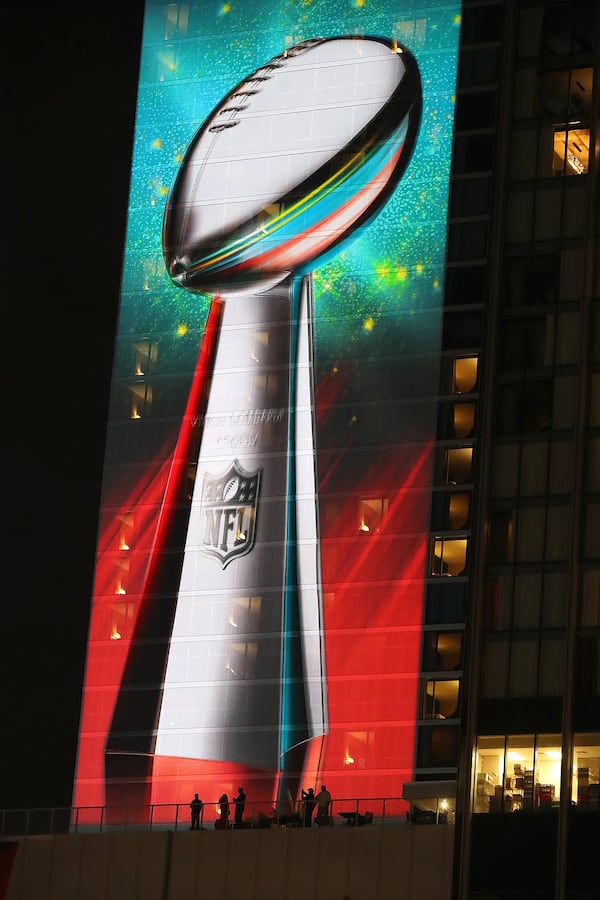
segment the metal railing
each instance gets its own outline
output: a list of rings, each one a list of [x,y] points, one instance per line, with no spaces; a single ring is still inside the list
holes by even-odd
[[[178,804],[160,804],[144,806],[110,806],[0,810],[0,837],[81,833],[172,830],[179,831],[191,830],[191,812],[189,802]],[[409,819],[407,801],[400,798],[353,798],[332,800],[327,820],[322,822],[326,827],[405,824]],[[316,808],[310,820],[305,819],[303,803],[259,802],[247,801],[241,826],[236,826],[234,820],[234,802],[230,800],[230,816],[226,820],[228,828],[265,828],[314,827],[318,825]],[[219,801],[203,802],[200,818],[200,828],[212,831],[226,826],[217,824],[220,819]],[[444,824],[438,816],[430,824]]]

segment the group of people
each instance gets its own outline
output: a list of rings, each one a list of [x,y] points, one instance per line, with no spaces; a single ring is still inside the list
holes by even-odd
[[[219,799],[219,817],[215,823],[215,828],[222,829],[227,829],[229,826],[230,808],[230,802],[226,793],[223,793]],[[233,800],[235,809],[234,814],[234,823],[235,827],[242,827],[246,800],[246,795],[242,787],[239,787],[237,796]],[[194,797],[190,803],[191,817],[191,823],[190,830],[200,830],[201,826],[200,824],[203,805],[198,793],[195,793]]]
[[[314,820],[317,825],[321,826],[330,824],[330,809],[332,797],[324,784],[316,796],[312,787],[306,791],[302,788],[301,795],[303,807],[302,812],[303,827],[311,827],[313,822],[313,814],[316,808],[317,812]],[[243,788],[239,786],[237,796],[233,798],[234,810],[234,827],[239,828],[243,827],[243,820],[246,803],[246,795]],[[219,817],[215,823],[215,829],[229,829],[230,803],[227,793],[223,793],[219,799]],[[190,803],[191,815],[191,825],[190,830],[200,830],[203,804],[197,792]]]
[[[317,813],[314,821],[317,825],[321,826],[330,824],[330,807],[332,800],[331,794],[327,789],[324,784],[319,792],[316,796],[312,787],[306,791],[302,789],[301,795],[303,803],[303,823],[304,827],[311,827],[313,820],[313,814],[316,807]]]

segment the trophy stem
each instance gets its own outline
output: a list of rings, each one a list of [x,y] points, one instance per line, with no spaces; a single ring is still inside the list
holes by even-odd
[[[185,471],[195,470],[190,502],[179,516],[177,540],[163,524],[164,503],[149,571],[155,578],[147,581],[107,745],[113,772],[117,754],[145,754],[232,763],[284,774],[290,769],[299,785],[306,742],[326,732],[326,703],[315,447],[311,277],[290,278],[262,293],[232,295],[212,302],[218,322],[218,339],[212,339],[206,396],[195,419],[200,439],[184,445]],[[165,503],[174,503],[168,488]]]

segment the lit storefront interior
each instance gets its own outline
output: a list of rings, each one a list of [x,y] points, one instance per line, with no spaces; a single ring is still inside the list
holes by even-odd
[[[475,780],[472,810],[476,813],[492,813],[546,810],[556,808],[560,799],[561,767],[561,735],[530,735],[487,736],[479,738],[476,753]],[[577,734],[573,746],[573,766],[571,782],[571,801],[573,805],[585,809],[600,810],[600,734]]]

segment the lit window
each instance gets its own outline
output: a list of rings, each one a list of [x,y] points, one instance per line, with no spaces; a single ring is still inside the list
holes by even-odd
[[[440,680],[426,679],[423,685],[421,719],[439,719],[456,718],[458,714],[458,703],[459,683],[458,679],[448,680]]]
[[[535,735],[530,734],[493,737],[479,737],[477,745],[474,803],[474,812],[513,812],[522,810],[535,811],[553,808],[558,804],[560,792],[562,751],[561,746],[561,736],[557,734]],[[582,765],[582,785],[586,778],[595,778],[593,753],[597,748],[591,748],[590,758],[592,763],[587,772]],[[580,740],[582,756],[575,748],[575,757],[577,766],[586,754],[585,740]],[[577,783],[572,790],[577,791]]]
[[[461,402],[453,405],[453,431],[455,436],[459,438],[464,438],[469,436],[473,430],[475,417],[475,403],[465,403]]]
[[[477,381],[478,357],[474,356],[472,357],[464,357],[455,359],[454,363],[453,384],[453,392],[460,394],[471,392],[475,388]]]
[[[377,533],[380,529],[382,521],[388,509],[388,502],[387,498],[368,498],[359,500],[358,519],[358,531],[362,534],[370,534]]]
[[[600,810],[600,734],[576,734],[574,740],[574,752],[572,788],[572,801],[582,807],[596,810]]]
[[[135,341],[132,346],[133,352],[133,370],[135,375],[139,377],[151,374],[155,369],[158,357],[158,343],[147,340]]]
[[[461,667],[462,657],[462,633],[458,631],[428,631],[424,633],[423,654],[423,669],[426,671],[453,670]]]
[[[131,419],[140,419],[150,409],[152,402],[152,386],[145,383],[139,383],[141,384],[129,386],[130,398],[130,415]]]
[[[434,540],[431,568],[431,575],[444,575],[455,576],[463,573],[466,565],[467,543],[467,538],[441,538],[439,537]]]
[[[590,135],[589,128],[583,128],[575,126],[568,128],[556,128],[554,132],[553,164],[552,168],[553,174],[558,176],[567,175],[577,175],[586,174],[588,170]]]

